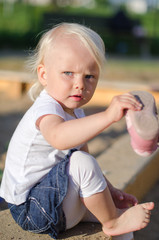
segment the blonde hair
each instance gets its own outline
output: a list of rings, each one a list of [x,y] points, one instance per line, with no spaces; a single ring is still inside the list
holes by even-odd
[[[54,43],[56,38],[59,33],[65,35],[69,34],[73,34],[77,36],[94,57],[96,61],[100,71],[105,63],[105,48],[104,43],[100,36],[94,31],[87,27],[76,23],[62,23],[55,26],[51,29],[42,35],[42,36],[38,44],[32,57],[30,58],[29,65],[33,73],[34,72],[35,73],[39,64],[43,63],[44,58],[46,53],[46,50],[50,47],[52,47]],[[35,100],[43,88],[43,87],[39,81],[37,81],[31,88],[29,92],[30,96],[33,100]]]

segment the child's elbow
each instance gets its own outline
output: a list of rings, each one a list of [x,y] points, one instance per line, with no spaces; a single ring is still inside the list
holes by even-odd
[[[66,150],[70,147],[64,142],[64,143],[61,141],[57,139],[52,142],[51,143],[52,147],[58,150]]]
[[[54,148],[60,150],[66,150],[70,148],[68,145],[68,144],[65,137],[63,135],[50,133],[50,135],[46,137],[45,138],[48,143]]]

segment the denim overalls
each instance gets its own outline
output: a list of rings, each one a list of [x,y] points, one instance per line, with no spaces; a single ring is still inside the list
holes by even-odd
[[[66,166],[69,161],[71,154],[77,149],[71,149],[65,158],[52,168],[48,174],[38,183],[31,189],[27,199],[23,204],[18,205],[8,204],[12,215],[14,219],[22,228],[24,230],[30,231],[36,233],[48,233],[52,238],[57,239],[59,232],[65,231],[66,225],[66,221],[64,213],[62,207],[62,202],[67,193],[68,183],[68,177],[66,173]]]

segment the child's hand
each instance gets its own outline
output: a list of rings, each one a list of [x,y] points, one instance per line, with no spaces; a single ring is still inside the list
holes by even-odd
[[[110,105],[107,110],[109,118],[111,118],[112,122],[116,122],[120,120],[124,115],[126,110],[130,109],[134,111],[138,111],[141,110],[142,106],[142,104],[138,102],[136,98],[131,94],[130,93],[127,93],[113,97],[112,101],[111,101]]]
[[[110,190],[115,206],[120,209],[127,208],[131,206],[136,205],[138,202],[135,196],[125,193],[122,191],[118,189],[111,186]]]

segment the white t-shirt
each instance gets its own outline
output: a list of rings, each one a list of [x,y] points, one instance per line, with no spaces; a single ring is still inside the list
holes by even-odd
[[[54,148],[44,139],[41,133],[36,126],[36,121],[42,116],[48,114],[55,114],[67,121],[75,118],[65,112],[59,103],[50,96],[49,96],[44,89],[31,107],[26,113],[20,122],[16,129],[10,142],[7,154],[5,166],[0,191],[0,196],[10,203],[18,205],[26,201],[29,191],[36,183],[40,180],[67,154],[69,150],[62,151]],[[82,109],[75,109],[75,114],[78,119],[85,116]],[[81,146],[78,146],[76,148],[80,150]]]

